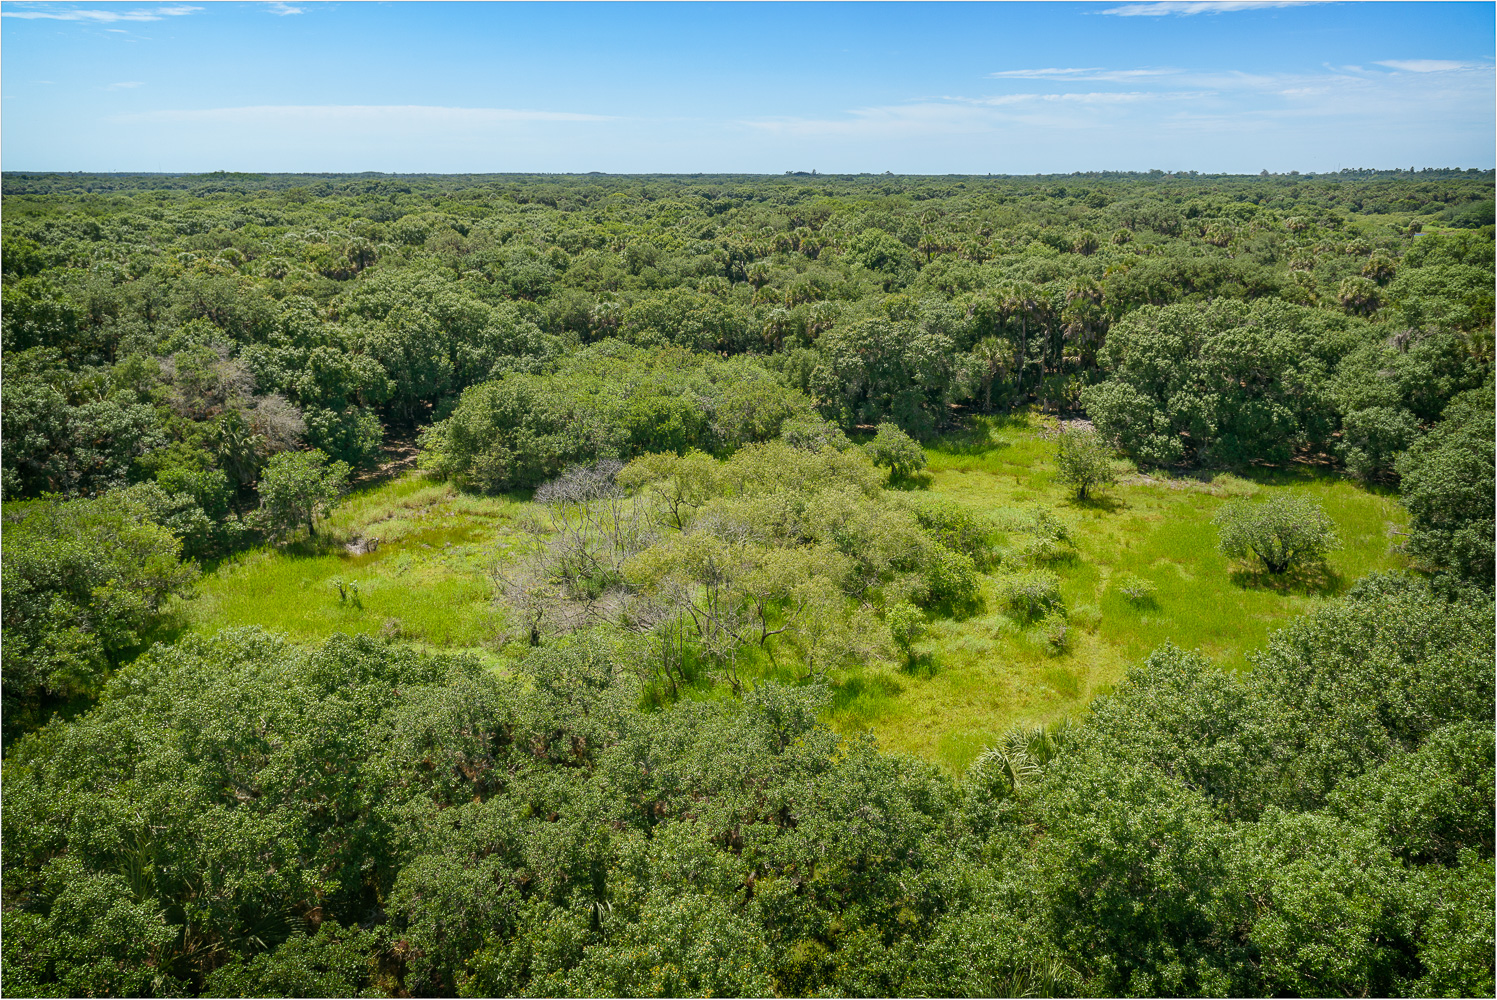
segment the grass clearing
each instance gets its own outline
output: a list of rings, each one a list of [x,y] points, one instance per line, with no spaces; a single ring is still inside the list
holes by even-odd
[[[1013,569],[1009,562],[983,577],[982,607],[961,620],[935,619],[909,663],[873,660],[838,672],[828,721],[843,733],[872,729],[886,749],[915,753],[958,772],[1013,724],[1045,723],[1080,710],[1154,648],[1166,642],[1202,651],[1229,670],[1248,666],[1246,655],[1286,622],[1336,595],[1368,571],[1402,567],[1388,532],[1407,523],[1397,500],[1328,471],[1308,467],[1186,477],[1139,474],[1119,463],[1120,483],[1086,503],[1072,502],[1054,476],[1052,420],[1020,416],[979,420],[971,430],[929,444],[930,491],[992,516],[1036,505],[1067,522],[1075,552],[1039,567],[1057,576],[1065,606],[1063,650],[1053,646],[1058,619],[1022,620],[1004,609],[999,588]],[[521,539],[526,496],[472,497],[415,472],[353,494],[311,540],[241,554],[206,572],[188,612],[193,630],[208,632],[234,625],[257,624],[302,642],[320,642],[335,632],[392,634],[431,649],[472,651],[497,668],[506,663],[504,610],[494,602],[490,568],[505,548]],[[1337,525],[1343,547],[1329,556],[1326,573],[1275,580],[1244,571],[1218,554],[1212,516],[1228,498],[1280,490],[1300,491],[1321,503]],[[746,662],[746,676],[793,679],[794,670]],[[375,536],[378,550],[358,556],[344,546]],[[687,697],[720,697],[723,692],[701,685]],[[350,595],[339,600],[339,579]]]
[[[350,634],[385,633],[434,649],[474,651],[486,660],[499,661],[497,638],[504,624],[504,610],[492,602],[493,586],[489,573],[497,552],[516,534],[516,519],[525,509],[521,500],[470,496],[414,473],[354,494],[321,527],[316,539],[306,539],[277,549],[268,546],[232,557],[206,573],[188,612],[194,631],[209,632],[234,625],[257,624],[301,642],[321,642],[337,631]],[[349,553],[348,543],[378,537],[378,549],[364,554]],[[343,581],[346,597],[341,597],[335,581]]]
[[[927,445],[932,492],[989,514],[1037,505],[1069,524],[1075,555],[1042,566],[1057,576],[1068,612],[1067,649],[1054,652],[1042,622],[1026,623],[1004,612],[996,588],[1008,567],[1000,567],[984,581],[984,609],[963,620],[936,620],[917,648],[916,669],[869,663],[842,679],[832,713],[833,724],[844,731],[872,728],[885,748],[919,754],[957,772],[1011,725],[1045,723],[1076,711],[1115,683],[1128,668],[1164,642],[1204,652],[1228,670],[1248,667],[1247,652],[1262,645],[1274,629],[1339,593],[1367,572],[1404,566],[1392,549],[1389,529],[1406,525],[1406,514],[1391,494],[1380,494],[1333,472],[1306,467],[1190,477],[1144,476],[1119,463],[1120,483],[1098,498],[1076,503],[1054,479],[1054,445],[1047,435],[1054,422],[1034,416],[980,419],[972,429]],[[1302,574],[1281,582],[1243,571],[1218,553],[1212,516],[1227,498],[1280,490],[1300,491],[1322,504],[1337,526],[1343,547],[1330,555],[1325,574]],[[1152,584],[1153,593],[1137,600],[1122,592],[1131,577]]]

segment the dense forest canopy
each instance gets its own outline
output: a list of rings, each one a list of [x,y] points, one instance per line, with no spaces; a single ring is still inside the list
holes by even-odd
[[[21,995],[1217,995],[1490,995],[1493,981],[1494,172],[1432,169],[1251,176],[1097,173],[1034,177],[6,174],[3,183],[4,987]],[[1053,566],[1074,556],[1073,524],[1041,507],[985,513],[929,490],[925,443],[1007,413],[1061,419],[1055,458],[1076,504],[1103,513],[1120,472],[1167,481],[1304,466],[1397,497],[1408,519],[1394,543],[1409,570],[1323,584],[1324,600],[1233,672],[1167,644],[1076,718],[1013,731],[958,776],[825,724],[842,664],[891,655],[918,670],[920,636],[991,601],[1059,654],[1086,617],[1062,599]],[[398,631],[305,644],[254,626],[193,634],[176,613],[203,573],[249,551],[312,543],[350,483],[390,475],[412,454],[425,477],[529,506],[528,539],[493,565],[499,664],[406,641]],[[1295,586],[1340,541],[1323,510],[1277,497],[1221,507],[1221,551],[1263,569],[1243,586]],[[1153,584],[1133,579],[1121,592],[1148,609]]]

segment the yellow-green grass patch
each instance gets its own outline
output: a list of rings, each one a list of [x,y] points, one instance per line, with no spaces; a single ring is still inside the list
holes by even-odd
[[[843,679],[830,718],[843,732],[872,728],[885,748],[915,753],[958,771],[1011,725],[1046,723],[1075,712],[1116,683],[1127,669],[1165,642],[1202,651],[1228,670],[1248,667],[1247,655],[1289,620],[1328,600],[1370,571],[1403,567],[1389,534],[1406,524],[1406,514],[1391,495],[1381,494],[1330,471],[1308,467],[1192,477],[1144,476],[1119,461],[1120,482],[1091,503],[1075,503],[1054,479],[1053,447],[1043,418],[1016,417],[979,422],[975,429],[928,446],[931,492],[992,515],[1036,504],[1069,524],[1076,556],[1044,566],[1057,575],[1069,614],[1068,649],[1053,652],[1042,629],[1005,615],[996,588],[1008,567],[1000,567],[984,580],[982,610],[962,620],[934,621],[911,666],[868,664]],[[1320,502],[1336,524],[1344,547],[1329,556],[1326,572],[1272,581],[1220,556],[1212,516],[1229,497],[1282,491],[1302,492]],[[1137,604],[1118,590],[1127,574],[1146,580],[1156,587],[1153,598]]]
[[[195,630],[209,632],[235,625],[256,624],[300,642],[320,642],[338,631],[349,634],[386,633],[435,649],[469,649],[493,658],[504,623],[504,610],[493,601],[494,589],[490,571],[497,554],[516,532],[515,520],[524,507],[517,500],[469,496],[414,472],[402,478],[352,495],[318,530],[316,538],[303,539],[281,547],[267,546],[229,558],[204,576],[188,612]],[[362,555],[349,552],[348,544],[379,538],[378,548]]]

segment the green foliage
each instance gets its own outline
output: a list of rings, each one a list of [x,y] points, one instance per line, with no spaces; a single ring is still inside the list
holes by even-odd
[[[1096,432],[1064,429],[1057,440],[1055,457],[1058,478],[1071,489],[1076,499],[1085,500],[1091,493],[1114,483],[1117,478],[1111,464],[1111,450]]]
[[[282,536],[295,531],[305,524],[310,535],[315,535],[315,520],[324,516],[343,498],[350,469],[346,463],[339,461],[329,464],[327,455],[319,450],[307,452],[283,452],[272,457],[256,486],[262,504],[257,513],[257,523],[270,534]]]
[[[1396,464],[1402,480],[1403,502],[1411,514],[1410,533],[1406,548],[1411,556],[1425,566],[1490,590],[1493,578],[1493,499],[1490,485],[1494,478],[1494,453],[1493,392],[1489,385],[1460,395],[1448,407],[1443,421],[1412,447]]]
[[[926,465],[926,457],[922,448],[893,422],[879,423],[875,437],[864,445],[864,449],[874,464],[889,470],[891,483],[911,482]]]
[[[1000,580],[999,593],[1005,607],[1022,621],[1032,621],[1043,618],[1052,611],[1063,609],[1064,603],[1059,587],[1059,579],[1052,573],[1041,571],[1032,571],[1013,575]]]
[[[1250,558],[1256,556],[1270,573],[1280,575],[1290,568],[1315,563],[1340,545],[1334,524],[1321,507],[1312,500],[1288,494],[1277,494],[1264,501],[1256,503],[1245,498],[1235,498],[1222,507],[1212,521],[1219,527],[1219,550],[1229,558]]]
[[[1099,432],[1143,465],[1170,465],[1185,462],[1232,466],[1254,460],[1285,462],[1300,448],[1325,442],[1333,429],[1333,407],[1327,391],[1327,375],[1347,348],[1351,326],[1314,310],[1270,299],[1249,305],[1221,300],[1205,307],[1182,305],[1141,308],[1113,325],[1101,358],[1110,380],[1087,388],[1082,398]]]
[[[673,349],[642,350],[608,343],[570,357],[555,375],[514,374],[467,390],[453,415],[423,438],[423,464],[465,486],[489,492],[534,486],[556,475],[566,464],[606,458],[628,459],[649,452],[701,450],[723,454],[750,442],[777,438],[785,419],[810,412],[805,400],[786,390],[772,375],[747,360],[722,361]]]
[[[907,661],[913,661],[913,646],[924,634],[926,627],[925,615],[920,609],[910,604],[901,602],[887,609],[885,613],[885,621],[889,629],[891,637]]]
[[[1115,585],[1118,591],[1132,604],[1139,607],[1151,605],[1155,602],[1158,589],[1156,585],[1147,580],[1132,574],[1124,574],[1118,578]]]
[[[848,429],[858,424],[891,422],[918,437],[924,437],[946,421],[945,409],[957,386],[953,343],[943,332],[925,332],[912,323],[875,317],[853,324],[833,326],[816,344],[820,358],[809,378],[809,387],[825,415]]]
[[[1394,469],[1396,461],[1417,436],[1418,426],[1413,416],[1404,410],[1387,407],[1371,407],[1346,414],[1343,421],[1341,447],[1343,460],[1348,471],[1365,480],[1386,478]]]
[[[107,674],[151,640],[167,621],[165,613],[168,598],[186,592],[197,575],[195,567],[180,561],[181,545],[169,529],[155,522],[152,510],[139,493],[116,491],[96,499],[66,501],[55,499],[6,503],[4,509],[6,555],[3,562],[4,616],[4,691],[8,709],[44,694],[66,696],[95,692]]]
[[[247,961],[236,961],[214,970],[204,984],[203,993],[225,997],[353,997],[382,995],[370,986],[376,972],[372,958],[372,944],[358,927],[342,928],[335,919],[319,924],[313,934],[295,933],[274,950],[255,955]]]

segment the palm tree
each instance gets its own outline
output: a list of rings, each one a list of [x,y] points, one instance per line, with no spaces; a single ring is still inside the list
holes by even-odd
[[[983,387],[985,413],[992,413],[991,388],[995,379],[1006,370],[1009,361],[1012,357],[1013,345],[1007,340],[990,336],[984,338],[974,346],[972,355],[978,366]]]

